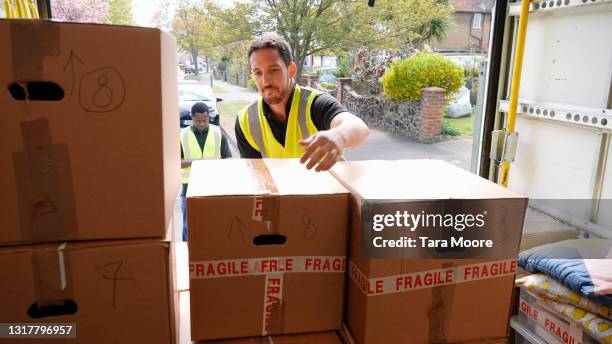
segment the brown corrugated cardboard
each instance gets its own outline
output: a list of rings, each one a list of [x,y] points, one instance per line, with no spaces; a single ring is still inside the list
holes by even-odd
[[[254,337],[238,339],[207,341],[200,342],[198,343],[215,344],[343,344],[336,332],[331,331],[329,332],[324,332],[304,334],[271,336],[259,337]]]
[[[333,330],[341,328],[346,246],[347,209],[348,191],[328,174],[309,171],[295,159],[271,159],[267,160],[217,160],[199,161],[193,164],[188,194],[189,247],[192,339],[203,340]],[[260,240],[271,239],[285,240],[284,244],[260,245]]]
[[[180,296],[180,327],[180,339],[179,344],[205,343],[208,344],[311,344],[315,343],[319,344],[343,344],[336,332],[331,331],[305,334],[268,336],[262,336],[245,338],[221,340],[199,341],[192,342],[190,332],[190,316],[189,291],[181,291],[178,293]]]
[[[176,337],[174,312],[178,299],[174,297],[169,248],[168,242],[144,240],[120,240],[116,241],[104,241],[5,247],[0,249],[0,264],[3,268],[0,323],[74,323],[76,327],[76,339],[53,340],[53,343],[173,343]],[[63,315],[51,315],[33,318],[50,310],[45,306],[63,304]],[[40,343],[46,339],[17,339],[21,343]],[[16,343],[11,339],[0,339],[0,343]],[[69,300],[64,303],[57,300]]]
[[[438,205],[446,199],[478,201],[489,210],[489,217],[503,214],[504,218],[491,222],[497,225],[486,230],[503,232],[504,240],[501,256],[518,253],[519,244],[526,204],[524,197],[444,162],[432,160],[411,160],[407,161],[383,161],[339,162],[331,171],[351,192],[351,208],[349,258],[348,268],[351,281],[347,281],[347,302],[346,323],[357,344],[386,343],[397,343],[466,342],[507,337],[508,319],[516,262],[510,261],[487,263],[487,267],[496,269],[496,277],[462,283],[430,283],[435,287],[426,287],[379,295],[378,280],[414,273],[420,273],[440,269],[453,270],[450,276],[460,276],[461,272],[474,271],[471,264],[481,264],[483,260],[465,259],[426,259],[365,260],[362,256],[360,244],[361,238],[361,205],[363,201],[372,199],[387,200],[401,199],[406,201],[406,207],[411,207],[411,200],[428,203],[431,209],[445,209]]]
[[[338,334],[344,344],[356,344],[356,342],[345,323],[343,325],[340,331],[338,331]],[[509,342],[508,337],[502,337],[504,338],[488,339],[489,340],[461,342],[461,344],[508,344]],[[512,340],[510,343],[514,343]]]
[[[124,238],[162,238],[170,218],[180,181],[180,163],[177,114],[178,108],[176,73],[176,45],[173,37],[157,29],[25,20],[0,20],[0,83],[5,89],[0,94],[2,107],[0,145],[0,168],[4,176],[0,179],[0,217],[3,221],[3,229],[0,233],[0,244]],[[64,91],[54,93],[34,82],[52,82]],[[57,101],[33,99],[56,96],[62,99]]]

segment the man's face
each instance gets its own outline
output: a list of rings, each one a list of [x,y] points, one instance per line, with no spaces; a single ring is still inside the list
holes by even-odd
[[[287,67],[279,55],[278,50],[271,48],[265,48],[254,51],[249,58],[251,73],[261,96],[270,105],[275,105],[280,103],[290,95],[292,85],[291,81],[294,77],[296,72],[296,66],[293,62]]]
[[[201,113],[197,112],[192,114],[192,117],[193,125],[197,130],[202,131],[208,127],[209,123],[209,113],[207,112]]]

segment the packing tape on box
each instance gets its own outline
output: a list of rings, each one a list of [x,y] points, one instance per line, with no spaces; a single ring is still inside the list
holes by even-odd
[[[68,243],[61,243],[55,250],[48,247],[40,248],[34,248],[32,251],[32,259],[33,279],[36,302],[39,306],[61,303],[65,300],[73,300],[73,293],[71,280],[71,269],[70,260],[66,257],[65,252]]]
[[[545,309],[539,305],[535,305],[520,297],[519,300],[519,310],[535,322],[542,328],[546,330],[558,339],[561,343],[582,343],[583,332],[578,323],[574,322],[564,323],[563,321],[559,321],[557,317],[553,316]]]
[[[189,267],[190,279],[202,279],[223,278],[245,276],[259,276],[272,274],[287,273],[339,273],[345,271],[346,259],[344,256],[288,256],[284,257],[268,257],[210,261],[190,262]]]
[[[428,288],[432,288],[432,303],[428,314],[429,326],[428,333],[429,343],[447,343],[446,328],[448,312],[445,310],[453,303],[455,284],[513,275],[516,271],[516,259],[485,262],[476,264],[456,266],[452,263],[446,263],[439,269],[375,278],[368,278],[353,262],[349,262],[349,271],[351,279],[366,296],[386,295]]]
[[[428,343],[447,343],[446,332],[446,328],[448,312],[445,311],[453,302],[454,293],[455,291],[454,284],[446,284],[432,287],[432,301],[428,315],[428,319],[429,329],[428,334],[429,338]],[[451,262],[442,264],[442,270],[452,270],[455,265]]]
[[[189,264],[190,279],[205,279],[247,276],[265,276],[263,304],[262,336],[274,333],[282,333],[283,327],[283,316],[284,312],[283,291],[284,274],[289,273],[344,273],[347,259],[343,256],[289,256],[285,257],[272,257],[241,259],[191,262]]]
[[[398,293],[447,285],[476,281],[513,275],[516,273],[516,259],[501,260],[465,265],[455,266],[444,268],[405,274],[374,278],[368,278],[353,262],[349,262],[349,272],[351,279],[366,296],[374,296]]]
[[[266,223],[267,231],[272,234],[279,234],[280,204],[280,197],[278,193],[278,189],[270,172],[263,159],[248,159],[246,162],[258,190],[264,194],[253,197],[253,205],[252,220],[259,222]]]
[[[47,56],[57,56],[61,50],[60,30],[59,25],[32,20],[11,20],[10,24],[11,46],[14,82],[40,81],[44,81],[44,61]]]
[[[13,153],[13,165],[15,170],[18,207],[20,215],[20,221],[21,241],[29,242],[36,241],[55,241],[70,238],[77,238],[77,227],[76,210],[71,168],[68,148],[66,144],[53,144],[48,118],[41,118],[36,120],[21,122],[21,130],[24,143],[23,151]]]

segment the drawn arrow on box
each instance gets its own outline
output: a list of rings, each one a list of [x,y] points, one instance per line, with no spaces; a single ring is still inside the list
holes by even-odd
[[[72,96],[75,87],[76,81],[75,61],[77,61],[81,64],[85,64],[84,63],[76,54],[73,49],[70,49],[70,54],[66,63],[63,70],[65,73],[67,69],[70,68],[72,76],[72,82],[71,86],[70,93]]]

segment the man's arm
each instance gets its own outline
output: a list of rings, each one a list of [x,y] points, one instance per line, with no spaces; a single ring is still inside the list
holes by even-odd
[[[299,143],[306,151],[299,161],[306,164],[306,168],[311,169],[316,166],[316,171],[325,171],[331,168],[337,162],[345,148],[354,148],[360,146],[365,140],[369,134],[369,130],[366,124],[359,118],[349,112],[341,112],[334,116],[331,121],[329,130],[320,131],[305,140],[300,140]]]

